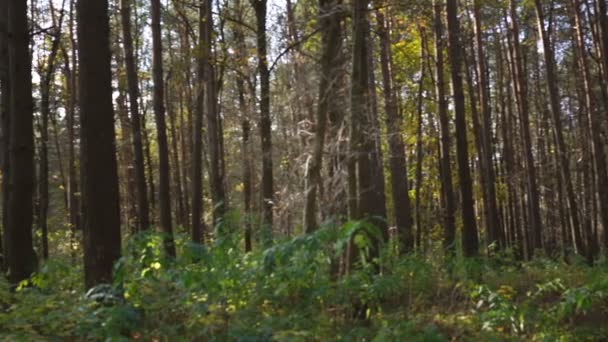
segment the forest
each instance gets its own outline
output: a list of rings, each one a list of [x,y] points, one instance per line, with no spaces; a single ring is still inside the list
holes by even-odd
[[[608,336],[608,0],[0,0],[0,341],[606,341]]]

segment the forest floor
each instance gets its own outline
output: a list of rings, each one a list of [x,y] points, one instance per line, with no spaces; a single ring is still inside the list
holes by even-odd
[[[191,340],[241,341],[453,341],[557,341],[608,340],[608,264],[603,261],[592,268],[577,260],[568,263],[542,258],[520,263],[507,254],[490,259],[464,260],[458,257],[445,261],[439,246],[423,256],[398,257],[385,248],[376,263],[359,263],[357,269],[340,277],[331,276],[336,253],[342,253],[346,240],[354,237],[365,253],[365,235],[361,227],[351,225],[340,229],[327,227],[312,235],[279,242],[272,248],[244,254],[239,237],[215,240],[209,248],[188,243],[186,234],[177,234],[179,258],[167,261],[161,254],[162,236],[150,233],[136,236],[125,242],[124,257],[115,265],[115,284],[95,287],[84,294],[81,261],[73,262],[67,247],[59,248],[32,278],[31,283],[11,292],[4,278],[0,281],[0,341],[89,340],[119,341],[124,340],[162,341]],[[64,232],[55,232],[52,237],[57,241],[68,241]]]

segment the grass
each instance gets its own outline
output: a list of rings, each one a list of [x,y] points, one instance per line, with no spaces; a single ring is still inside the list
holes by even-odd
[[[5,280],[0,280],[0,340],[21,341],[56,340],[119,340],[316,341],[336,340],[351,341],[480,341],[556,341],[606,340],[608,336],[608,266],[605,262],[591,268],[580,262],[565,263],[542,258],[523,263],[512,259],[507,255],[489,259],[464,260],[458,256],[446,264],[438,244],[428,255],[398,256],[386,245],[374,263],[361,262],[351,273],[336,276],[347,240],[356,238],[363,254],[375,233],[362,225],[351,224],[343,227],[328,226],[311,235],[280,242],[270,249],[247,254],[242,253],[240,235],[236,229],[208,246],[192,245],[185,234],[177,236],[179,258],[170,261],[161,254],[162,236],[152,233],[138,235],[127,240],[123,258],[115,266],[115,284],[98,286],[84,294],[81,262],[73,264],[67,249],[60,250],[33,276],[30,284],[11,293]]]

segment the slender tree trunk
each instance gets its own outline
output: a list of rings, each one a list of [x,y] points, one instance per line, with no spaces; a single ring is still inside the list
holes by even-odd
[[[537,183],[536,170],[532,148],[532,143],[530,131],[529,112],[529,106],[526,77],[523,64],[523,57],[519,41],[519,29],[516,5],[514,0],[510,0],[511,34],[512,52],[513,56],[512,60],[514,77],[514,84],[518,108],[521,134],[522,134],[524,157],[526,169],[526,183],[528,199],[529,232],[532,234],[532,244],[529,255],[531,257],[534,250],[542,248],[542,225],[540,213],[539,196]]]
[[[578,206],[570,172],[570,163],[564,138],[561,119],[562,116],[561,111],[560,96],[559,92],[555,66],[554,54],[549,32],[545,29],[544,16],[544,10],[540,0],[535,0],[536,13],[537,17],[539,33],[543,44],[543,53],[546,71],[547,83],[549,94],[550,105],[553,121],[553,132],[556,142],[557,152],[560,170],[561,180],[565,188],[571,223],[575,230],[579,230],[580,228],[578,213]]]
[[[5,272],[7,268],[5,252],[7,250],[4,244],[7,237],[8,227],[7,223],[8,213],[8,197],[9,189],[8,185],[9,179],[9,152],[10,130],[9,109],[10,105],[9,84],[8,32],[8,1],[0,1],[0,146],[0,165],[2,173],[2,231],[0,245],[0,271]]]
[[[424,157],[423,140],[423,96],[425,75],[424,71],[425,67],[424,44],[421,44],[420,67],[420,77],[418,81],[418,89],[416,99],[416,114],[417,118],[416,139],[416,155],[415,188],[415,207],[416,233],[416,244],[421,251],[421,243],[423,226],[421,209],[422,211],[421,197],[423,174],[423,169],[422,171]],[[424,32],[420,29],[421,38]]]
[[[306,232],[310,233],[317,228],[317,191],[321,184],[321,172],[328,119],[328,115],[331,109],[330,103],[337,94],[338,80],[339,57],[341,46],[341,22],[336,0],[319,0],[320,27],[322,34],[321,76],[319,87],[318,104],[316,116],[316,128],[312,160],[309,164],[307,172],[307,182],[309,187],[306,193],[306,200],[304,213],[304,224]]]
[[[131,30],[131,9],[130,0],[121,0],[121,8],[120,12],[121,16],[121,24],[125,57],[125,66],[127,74],[127,80],[131,118],[132,140],[134,156],[133,163],[135,171],[137,207],[137,225],[139,230],[142,231],[149,228],[149,207],[146,186],[146,180],[143,149],[142,142],[142,128],[140,116],[138,99],[139,95],[139,84],[134,56],[132,35]]]
[[[203,165],[202,158],[202,138],[204,111],[204,93],[205,67],[204,52],[205,38],[203,33],[205,29],[204,17],[205,17],[204,5],[201,0],[199,15],[199,22],[198,53],[201,57],[197,59],[197,80],[196,85],[197,93],[195,97],[195,109],[193,126],[192,165],[191,175],[192,183],[192,226],[191,228],[192,240],[197,243],[204,243],[205,236],[203,215],[204,211],[203,206],[203,180],[202,169]]]
[[[238,94],[239,108],[241,115],[242,141],[242,169],[244,220],[245,232],[244,230],[245,249],[246,253],[252,251],[252,204],[251,200],[252,196],[252,167],[251,136],[250,134],[251,130],[249,105],[252,101],[247,101],[246,95],[245,78],[247,74],[245,65],[239,65],[239,71],[236,77],[236,82]],[[237,46],[237,56],[239,60],[244,60],[247,55],[247,48],[242,27],[238,24],[233,26],[233,32],[236,48]],[[238,19],[242,21],[243,17],[243,9],[240,0],[236,0],[235,7],[238,12]]]
[[[48,228],[49,188],[48,180],[49,172],[48,149],[49,136],[48,132],[50,109],[50,97],[52,82],[55,70],[55,63],[60,41],[62,19],[60,19],[57,28],[53,34],[51,48],[41,80],[40,91],[41,96],[40,105],[41,123],[40,138],[39,175],[38,189],[39,201],[38,223],[41,233],[42,243],[41,250],[43,259],[48,259]],[[54,12],[52,4],[50,10]],[[54,13],[51,13],[54,22]],[[60,18],[64,17],[62,13]]]
[[[452,180],[451,157],[450,159],[451,147],[450,127],[448,113],[448,107],[445,95],[444,66],[444,31],[442,17],[443,0],[434,0],[433,4],[434,8],[435,55],[436,67],[436,93],[438,105],[438,114],[440,123],[441,139],[441,165],[440,170],[442,191],[444,200],[443,207],[444,243],[444,247],[449,253],[453,253],[455,249],[455,235],[456,231],[455,224],[455,203]]]
[[[272,140],[270,109],[270,72],[268,66],[266,24],[266,20],[267,0],[250,0],[255,11],[257,35],[257,47],[258,69],[260,80],[260,124],[262,147],[262,194],[263,206],[262,215],[264,228],[263,239],[265,245],[269,245],[272,241],[274,196],[273,173]]]
[[[128,116],[128,109],[126,103],[126,90],[127,86],[124,77],[118,77],[118,95],[116,99],[116,112],[120,126],[120,143],[118,149],[118,163],[119,185],[124,184],[122,187],[123,193],[123,202],[122,200],[124,218],[124,222],[132,234],[137,233],[138,228],[136,224],[137,211],[136,202],[136,182],[134,170],[131,166],[132,161],[134,157],[131,132],[131,123]],[[123,65],[122,56],[120,52],[115,55],[117,65]],[[118,67],[117,74],[123,71]]]
[[[574,23],[576,39],[576,46],[578,61],[582,72],[584,95],[585,93],[585,107],[587,115],[587,121],[591,135],[591,150],[594,161],[596,180],[596,189],[598,189],[598,195],[602,224],[605,230],[608,225],[608,191],[608,172],[605,152],[600,130],[602,126],[602,121],[597,110],[591,82],[591,76],[585,46],[585,38],[583,30],[583,24],[580,12],[580,0],[570,0],[570,6],[572,19]],[[592,246],[587,246],[586,254],[588,262],[593,263],[594,253]],[[585,231],[587,236],[593,235],[591,231]]]
[[[70,246],[72,263],[76,264],[76,252],[78,243],[76,240],[76,231],[81,229],[80,222],[80,202],[78,196],[78,171],[76,165],[76,147],[75,121],[77,97],[76,70],[76,46],[74,36],[74,0],[69,0],[70,4],[68,22],[68,35],[71,53],[68,54],[66,45],[61,45],[62,54],[64,62],[63,73],[65,80],[65,88],[66,96],[65,100],[66,112],[66,120],[68,144],[67,188],[68,218],[70,233]]]
[[[176,206],[175,216],[177,226],[183,226],[187,221],[183,219],[186,217],[183,198],[182,189],[181,169],[179,157],[178,138],[178,132],[176,124],[175,100],[173,92],[175,89],[170,87],[169,77],[166,82],[166,90],[167,88],[166,100],[168,104],[167,113],[169,120],[169,131],[171,135],[171,161],[173,164],[173,168],[174,172],[172,172],[175,194],[174,198]]]
[[[162,57],[161,22],[161,9],[160,0],[151,0],[152,35],[153,45],[153,71],[154,91],[153,98],[155,119],[156,123],[159,167],[159,223],[161,231],[165,234],[164,239],[164,248],[168,256],[175,257],[175,247],[173,237],[173,233],[171,212],[169,166],[169,157],[165,117],[164,92],[163,64]]]
[[[462,201],[462,209],[463,231],[462,235],[463,249],[463,254],[468,257],[475,256],[478,254],[478,238],[477,227],[475,217],[473,193],[472,192],[472,182],[469,163],[467,135],[467,127],[465,115],[465,107],[464,94],[462,84],[462,46],[460,42],[460,26],[458,20],[458,9],[456,0],[447,0],[447,13],[450,65],[454,103],[457,149],[458,171],[460,183],[460,190]]]
[[[109,36],[108,4],[106,0],[96,1],[79,0],[77,4],[80,80],[79,93],[80,97],[81,145],[82,211],[84,234],[85,284],[87,288],[103,283],[111,283],[113,264],[120,257],[121,245],[119,197],[111,82],[111,58]]]
[[[221,147],[220,136],[224,134],[220,129],[218,105],[218,99],[216,77],[215,57],[213,54],[213,29],[212,0],[202,0],[200,11],[203,24],[200,28],[202,37],[202,55],[205,65],[205,90],[207,129],[210,163],[209,167],[210,187],[213,206],[213,211],[214,225],[220,221],[225,213],[227,205],[225,195],[223,171],[222,172],[223,156]]]
[[[153,224],[155,221],[155,217],[154,215],[156,207],[156,188],[154,180],[154,175],[153,170],[154,166],[151,154],[151,150],[149,133],[147,128],[146,119],[146,108],[142,112],[141,120],[142,128],[141,126],[142,135],[142,139],[146,164],[148,184],[147,183],[148,188],[147,190],[150,203],[150,209],[151,215],[149,216],[150,224]]]
[[[477,161],[478,174],[482,192],[483,216],[487,224],[489,215],[488,211],[490,206],[488,203],[488,191],[486,165],[485,160],[483,157],[485,149],[484,147],[482,127],[479,118],[478,103],[476,95],[477,93],[473,81],[472,66],[476,65],[475,57],[473,53],[474,49],[472,42],[475,39],[467,40],[471,43],[469,47],[470,53],[467,53],[466,48],[463,52],[464,56],[464,70],[466,83],[469,91],[467,93],[469,98],[470,114],[473,130],[474,144],[478,154],[478,158],[472,158]]]
[[[386,124],[388,128],[389,160],[391,175],[391,190],[393,201],[395,220],[401,246],[401,253],[408,253],[412,251],[414,246],[414,241],[412,229],[412,214],[408,190],[407,164],[405,147],[402,134],[403,119],[398,110],[397,98],[393,89],[392,61],[389,20],[385,20],[383,11],[377,11],[376,16],[378,23],[378,33],[380,40],[380,58],[384,99],[386,116]],[[420,83],[423,83],[424,77],[422,72]],[[421,59],[421,70],[425,66]],[[420,228],[419,221],[417,221],[418,230]]]
[[[485,168],[484,174],[486,186],[486,221],[486,228],[488,236],[488,245],[496,243],[499,248],[504,246],[504,238],[500,223],[496,198],[496,189],[495,184],[496,180],[493,161],[494,148],[492,142],[492,128],[489,85],[487,74],[486,57],[484,49],[484,43],[482,35],[481,10],[481,0],[474,0],[474,27],[477,57],[477,68],[479,95],[479,101],[481,106],[482,122],[482,138],[484,149],[483,154],[479,157],[484,160]]]
[[[368,195],[366,199],[369,201],[369,217],[372,221],[382,232],[384,242],[388,242],[389,238],[388,226],[386,220],[387,214],[383,152],[381,146],[381,136],[377,100],[377,92],[374,62],[374,51],[375,45],[370,36],[371,30],[369,19],[366,19],[366,25],[365,36],[367,47],[366,59],[367,63],[366,70],[368,74],[369,99],[368,108],[368,123],[363,127],[367,127],[366,137],[364,137],[371,165],[371,187]],[[374,253],[379,252],[374,249]]]

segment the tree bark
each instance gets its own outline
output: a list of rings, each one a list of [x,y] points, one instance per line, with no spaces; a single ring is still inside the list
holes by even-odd
[[[168,256],[175,257],[175,247],[173,237],[170,194],[169,157],[165,117],[164,92],[163,64],[162,57],[161,22],[161,7],[160,0],[151,0],[152,35],[153,47],[152,56],[153,54],[153,79],[154,87],[153,102],[157,133],[157,137],[159,168],[159,180],[158,184],[159,192],[159,226],[164,235],[164,248]]]
[[[448,253],[453,254],[455,250],[455,235],[456,231],[455,224],[455,201],[452,180],[451,157],[450,159],[451,147],[450,126],[448,114],[448,106],[445,95],[444,58],[444,31],[442,17],[442,13],[444,5],[442,0],[433,0],[434,12],[434,23],[435,45],[436,92],[441,135],[441,148],[440,167],[441,185],[443,196],[443,211],[444,247]]]
[[[205,38],[203,34],[204,30],[204,22],[205,12],[201,1],[201,7],[199,11],[199,22],[198,53],[200,57],[197,60],[197,70],[195,104],[195,110],[193,122],[192,157],[192,168],[191,172],[192,186],[192,213],[191,232],[193,242],[200,243],[204,243],[205,237],[205,228],[203,216],[204,211],[203,204],[203,180],[202,169],[203,165],[202,158],[202,137],[204,113],[204,84],[206,68],[205,69],[204,50]]]
[[[263,238],[264,244],[268,245],[272,243],[273,216],[274,198],[273,164],[272,151],[272,136],[270,110],[270,72],[268,66],[266,24],[266,20],[267,0],[250,0],[255,11],[256,18],[258,71],[260,79],[260,101],[259,105],[260,115],[260,129],[262,145],[262,200]]]
[[[519,32],[518,19],[516,5],[514,0],[509,1],[511,24],[511,34],[513,73],[513,82],[518,108],[519,115],[520,129],[522,135],[524,158],[526,169],[526,184],[528,199],[528,203],[529,231],[532,236],[531,247],[529,250],[529,258],[533,255],[534,249],[538,249],[542,248],[542,223],[540,213],[539,196],[537,183],[536,168],[532,148],[532,143],[530,131],[529,112],[529,103],[528,99],[526,78],[524,70],[522,53],[519,40]]]
[[[593,89],[591,83],[591,76],[585,46],[585,38],[583,30],[583,24],[580,12],[580,0],[570,0],[570,7],[573,24],[575,28],[577,57],[582,73],[583,86],[585,97],[585,108],[587,115],[587,121],[591,135],[591,140],[590,144],[595,168],[595,180],[600,209],[601,220],[605,230],[608,225],[608,191],[608,173],[606,161],[606,156],[600,130],[602,126],[602,121],[596,107],[596,100],[593,94]],[[592,246],[594,240],[588,240],[587,246],[587,250],[580,250],[580,252],[586,252],[588,262],[592,264],[595,256]],[[591,239],[592,232],[586,230],[585,235]],[[580,244],[582,247],[582,240]]]
[[[227,205],[226,201],[224,185],[224,178],[222,169],[223,159],[220,136],[223,135],[219,121],[215,60],[213,53],[213,29],[212,0],[201,0],[200,15],[201,21],[199,29],[202,39],[198,43],[202,43],[201,54],[205,68],[205,94],[209,159],[210,163],[209,168],[210,187],[213,206],[213,218],[214,226],[219,223],[225,213]]]
[[[87,288],[103,283],[111,283],[113,264],[120,257],[121,246],[119,196],[114,125],[114,113],[112,103],[111,72],[111,57],[109,39],[109,31],[108,4],[106,0],[96,1],[78,0],[77,6],[78,28],[78,50],[80,73],[79,93],[80,97],[81,145],[82,209],[84,236],[85,284]]]
[[[54,13],[50,13],[53,17],[53,23],[57,27],[54,31],[49,55],[46,61],[46,68],[42,73],[40,88],[41,99],[40,104],[41,123],[40,136],[39,177],[38,186],[39,203],[38,204],[38,222],[42,241],[41,250],[43,259],[48,259],[48,225],[49,193],[49,182],[48,184],[49,170],[48,151],[49,133],[50,97],[52,82],[54,76],[56,59],[60,42],[61,33],[61,29],[63,14],[61,14],[58,24],[55,22]],[[54,11],[52,4],[51,11]]]
[[[121,24],[125,59],[125,66],[127,74],[127,80],[129,99],[129,108],[131,116],[132,141],[134,154],[133,165],[135,170],[137,209],[137,222],[138,230],[142,231],[149,228],[149,207],[146,186],[146,180],[142,140],[141,123],[138,100],[139,94],[139,84],[134,56],[133,42],[131,30],[131,9],[130,0],[121,0],[120,5]]]
[[[558,86],[553,49],[549,32],[545,29],[544,16],[544,10],[540,0],[535,0],[536,13],[539,33],[543,46],[543,52],[547,81],[547,86],[549,93],[549,100],[553,122],[553,131],[556,143],[561,179],[565,188],[571,223],[575,230],[579,230],[580,228],[578,213],[578,205],[572,182],[572,178],[570,172],[570,164],[566,144],[564,139],[561,118],[562,116],[561,111],[560,96]]]
[[[9,84],[8,34],[8,1],[0,1],[0,146],[0,165],[2,173],[2,231],[0,245],[0,271],[5,272],[7,267],[5,254],[6,248],[4,244],[6,240],[8,227],[7,223],[8,213],[8,197],[9,189],[8,185],[9,175],[9,152],[10,130],[9,109],[10,105]]]
[[[462,82],[462,46],[460,42],[460,27],[458,19],[458,13],[457,0],[447,0],[448,45],[450,60],[450,66],[454,104],[457,150],[458,171],[460,184],[460,190],[462,201],[462,213],[463,229],[462,234],[463,252],[464,256],[469,257],[478,255],[478,247],[479,243],[474,208],[474,200],[472,190],[472,182],[469,163],[467,133],[467,127],[465,115],[465,103]]]
[[[321,67],[317,112],[316,117],[316,128],[312,158],[307,171],[307,183],[309,187],[306,191],[306,199],[304,213],[304,224],[307,234],[312,232],[318,227],[317,216],[317,192],[322,183],[321,172],[327,126],[330,109],[330,103],[337,94],[338,78],[337,71],[340,61],[338,60],[341,47],[341,22],[336,0],[319,0],[319,15],[320,19],[319,26],[321,30],[322,38]]]
[[[489,84],[487,76],[486,56],[484,50],[484,43],[482,35],[481,12],[481,4],[480,0],[474,0],[474,27],[477,57],[477,67],[479,99],[482,117],[482,139],[484,150],[480,157],[484,160],[485,167],[484,174],[486,186],[486,227],[488,238],[487,245],[496,244],[498,248],[504,247],[504,238],[500,223],[496,198],[496,179],[493,161],[494,148],[492,141],[492,129]]]
[[[414,243],[412,228],[412,215],[409,194],[406,153],[402,134],[403,126],[403,119],[399,112],[396,95],[393,88],[392,59],[389,23],[391,19],[386,20],[382,11],[377,11],[376,16],[378,23],[378,33],[380,40],[380,58],[384,99],[386,116],[386,124],[388,129],[389,161],[391,176],[391,192],[393,201],[395,222],[399,236],[401,253],[408,253],[413,251]],[[425,76],[421,76],[421,82]]]

